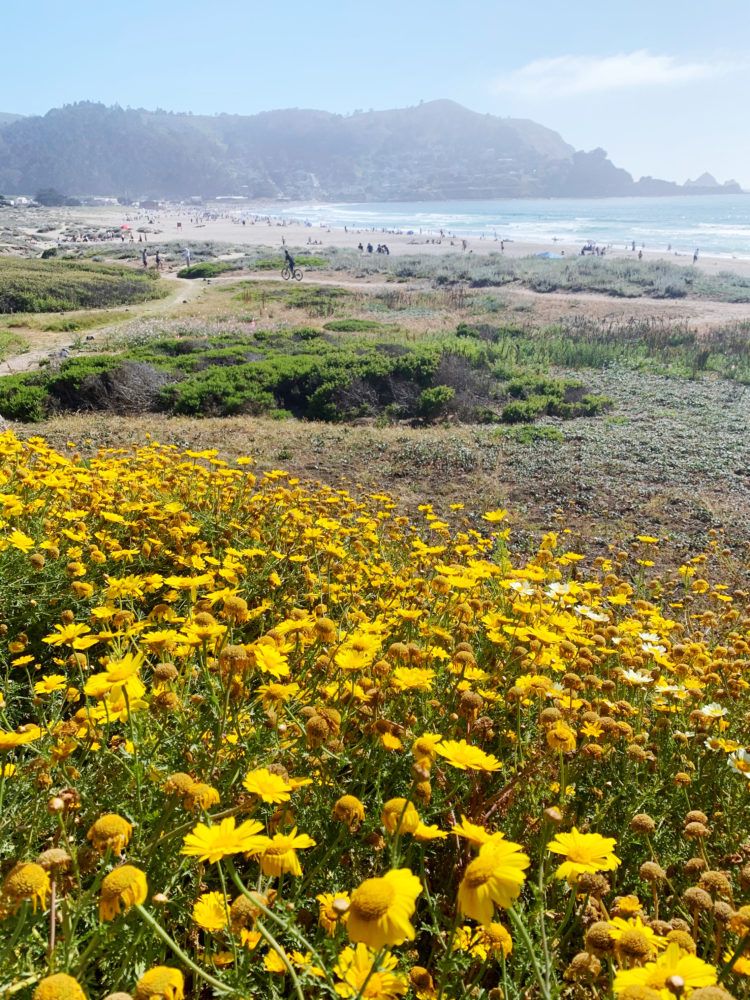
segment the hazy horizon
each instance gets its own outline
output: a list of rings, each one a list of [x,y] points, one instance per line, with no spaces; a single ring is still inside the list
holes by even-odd
[[[750,10],[745,0],[732,0],[688,10],[675,0],[663,0],[659,7],[637,0],[618,10],[587,0],[566,5],[544,2],[526,10],[506,2],[468,0],[458,9],[446,0],[415,0],[407,6],[384,0],[376,12],[334,0],[315,5],[289,4],[255,12],[239,0],[217,0],[207,17],[205,4],[193,0],[162,8],[140,0],[108,7],[80,0],[72,11],[50,0],[33,0],[4,12],[5,37],[14,39],[5,56],[5,85],[0,111],[28,115],[82,100],[197,114],[249,114],[289,107],[312,108],[338,113],[412,106],[423,100],[450,99],[481,113],[533,120],[554,130],[577,149],[605,148],[613,161],[636,177],[652,175],[681,183],[708,170],[721,182],[731,178],[750,189],[750,113],[738,97],[750,84],[750,55],[747,44]]]

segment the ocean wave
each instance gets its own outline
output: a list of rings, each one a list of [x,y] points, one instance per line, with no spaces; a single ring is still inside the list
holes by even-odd
[[[686,254],[699,246],[704,253],[731,256],[750,256],[750,197],[719,195],[672,198],[503,200],[473,201],[365,203],[320,203],[308,202],[286,205],[277,210],[283,217],[305,220],[312,224],[378,230],[382,229],[436,235],[441,229],[458,237],[508,238],[520,242],[577,244],[592,240],[601,244],[625,245],[634,241],[652,249],[666,249],[667,245]]]

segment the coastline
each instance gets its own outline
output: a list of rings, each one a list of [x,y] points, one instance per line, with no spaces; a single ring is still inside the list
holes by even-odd
[[[137,240],[138,229],[145,229],[149,243],[182,241],[188,248],[191,243],[211,241],[237,247],[269,247],[280,251],[284,243],[293,250],[314,253],[315,249],[336,248],[356,250],[359,243],[386,243],[392,255],[487,254],[499,253],[515,258],[548,253],[566,260],[580,255],[581,241],[561,238],[546,240],[501,240],[501,236],[449,235],[447,229],[441,239],[438,230],[406,231],[379,226],[369,227],[310,221],[291,214],[299,211],[300,217],[308,205],[283,202],[214,202],[207,205],[171,205],[151,210],[122,206],[88,206],[39,209],[12,210],[17,228],[29,242],[29,249],[42,251],[45,247],[58,244],[65,248],[76,244],[62,242],[63,235],[70,230],[118,229],[129,225]],[[726,271],[746,276],[750,275],[750,257],[726,256],[700,252],[696,267],[708,272]],[[652,249],[647,246],[643,250],[643,259],[665,261],[680,266],[692,266],[692,253]],[[639,244],[633,252],[632,242],[628,249],[624,243],[605,245],[605,259],[638,261]],[[120,241],[116,238],[97,245],[115,247]],[[50,227],[41,237],[39,233],[43,221]]]

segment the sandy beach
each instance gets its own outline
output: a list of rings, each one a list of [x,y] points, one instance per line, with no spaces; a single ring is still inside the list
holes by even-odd
[[[356,250],[359,245],[386,243],[392,255],[461,253],[486,254],[503,252],[507,257],[522,257],[546,252],[567,257],[579,255],[581,243],[566,243],[561,240],[538,243],[518,242],[489,238],[441,236],[427,232],[410,234],[379,229],[334,227],[291,220],[272,214],[280,209],[277,205],[240,206],[215,203],[208,206],[173,206],[152,210],[118,206],[54,208],[18,208],[4,211],[0,218],[0,224],[15,227],[29,250],[68,244],[64,238],[74,230],[109,230],[126,233],[126,243],[132,231],[136,244],[141,234],[151,243],[181,241],[188,247],[197,242],[210,241],[241,247],[267,246],[281,250],[284,245],[294,250],[312,252],[315,248],[338,247]],[[696,266],[708,272],[728,271],[750,276],[750,259],[716,257],[701,253]],[[642,252],[645,260],[663,259],[678,265],[692,265],[692,255],[684,253],[668,253],[647,248]],[[622,244],[606,246],[606,258],[638,259],[638,248],[634,251]],[[0,251],[13,252],[18,250],[0,235]],[[119,236],[100,244],[114,246],[121,242]]]

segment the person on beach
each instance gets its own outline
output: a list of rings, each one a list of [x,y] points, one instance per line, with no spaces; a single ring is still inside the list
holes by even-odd
[[[191,251],[187,247],[183,249],[182,254],[188,268],[191,266]]]
[[[693,264],[696,264],[698,259],[699,253],[699,248],[696,248],[693,255]]]
[[[295,266],[295,261],[287,248],[285,246],[284,251],[286,263],[290,270],[292,274],[294,274]]]
[[[147,253],[145,249],[145,247],[141,252],[142,263],[145,270],[146,267],[147,269]]]
[[[157,250],[155,256],[155,265],[157,270],[161,270],[161,259],[159,250]]]

